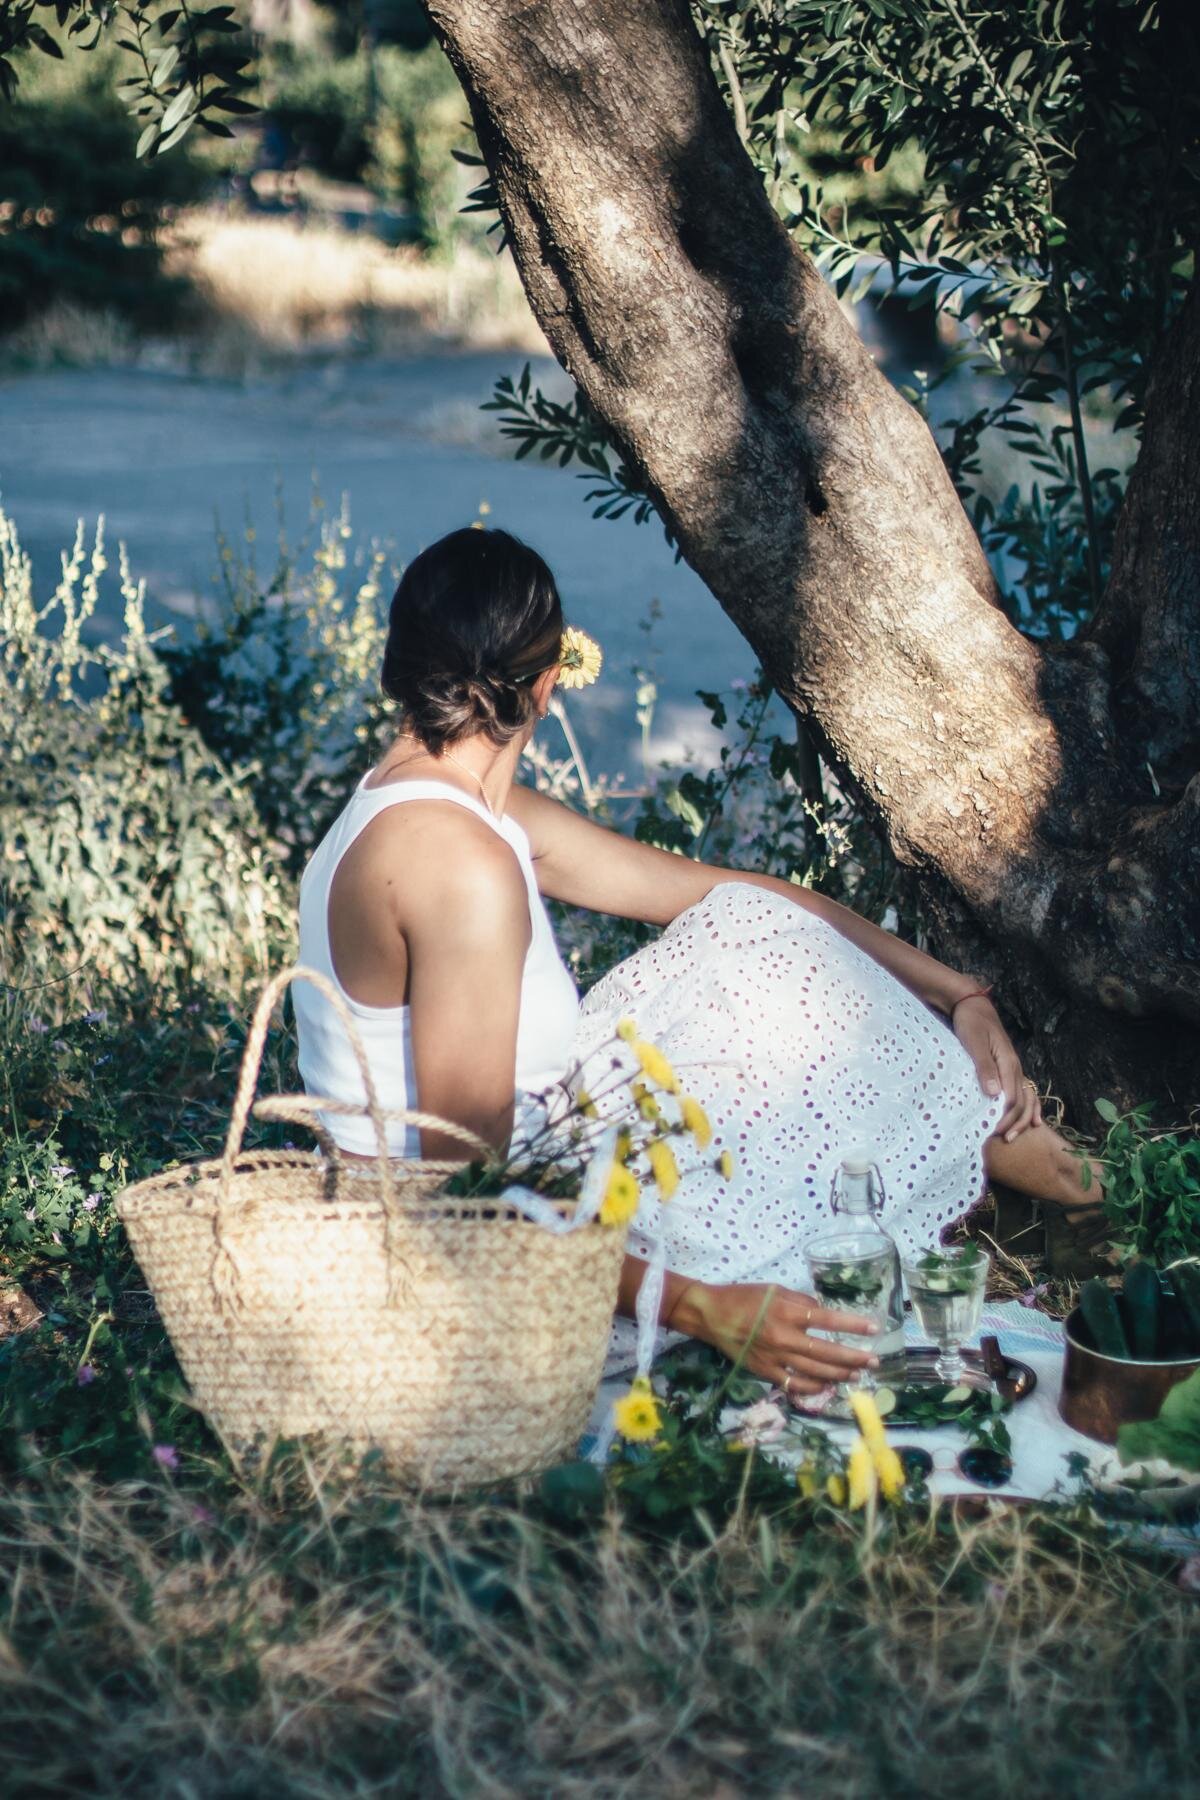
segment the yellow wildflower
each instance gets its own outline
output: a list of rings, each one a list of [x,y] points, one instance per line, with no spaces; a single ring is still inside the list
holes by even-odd
[[[631,1171],[618,1161],[613,1162],[598,1217],[603,1225],[618,1226],[632,1218],[637,1209],[639,1201],[639,1188],[635,1177]]]
[[[682,1123],[687,1130],[691,1132],[698,1147],[702,1150],[708,1147],[713,1135],[711,1125],[703,1108],[693,1096],[686,1095],[681,1098],[680,1106]]]
[[[648,1090],[643,1082],[635,1081],[631,1083],[631,1093],[641,1117],[648,1122],[653,1123],[661,1119],[662,1113],[658,1103]]]
[[[870,1447],[863,1438],[859,1436],[851,1447],[848,1458],[847,1469],[849,1488],[849,1505],[851,1510],[861,1509],[874,1495],[877,1489],[876,1471]]]
[[[826,1481],[826,1494],[833,1504],[840,1506],[846,1504],[847,1494],[847,1486],[845,1477],[839,1474],[831,1474]]]
[[[881,1492],[887,1501],[892,1502],[899,1496],[906,1484],[906,1474],[902,1460],[892,1445],[886,1443],[872,1454]]]
[[[735,1171],[735,1163],[732,1153],[729,1149],[724,1149],[720,1152],[715,1165],[716,1169],[726,1181],[732,1179]]]
[[[814,1497],[817,1491],[817,1483],[815,1469],[812,1463],[806,1460],[797,1468],[797,1484],[802,1498],[808,1499]]]
[[[666,1056],[655,1046],[642,1040],[636,1039],[631,1042],[631,1047],[638,1060],[645,1075],[660,1087],[671,1093],[679,1093],[679,1081]]]
[[[674,1154],[670,1147],[664,1140],[659,1139],[648,1144],[647,1155],[653,1176],[663,1201],[669,1201],[679,1186],[680,1174]]]
[[[906,1476],[902,1460],[887,1438],[885,1427],[873,1394],[867,1390],[855,1389],[849,1392],[850,1403],[864,1443],[870,1455],[880,1490],[888,1501],[896,1499],[906,1485]]]
[[[636,1024],[631,1018],[624,1018],[617,1023],[616,1034],[619,1039],[631,1043],[636,1036]]]
[[[560,667],[556,684],[568,690],[582,688],[595,682],[602,670],[603,654],[598,644],[589,635],[578,628],[568,627],[563,631],[560,648]]]
[[[661,1428],[661,1419],[656,1400],[645,1381],[635,1381],[628,1395],[614,1402],[613,1414],[616,1431],[630,1442],[648,1442],[657,1437]]]
[[[849,1391],[849,1402],[861,1435],[873,1453],[887,1446],[887,1441],[885,1428],[872,1393],[867,1389],[855,1388]]]
[[[587,1090],[581,1087],[577,1092],[575,1098],[575,1105],[578,1112],[582,1117],[592,1120],[597,1119],[599,1115],[594,1102]]]

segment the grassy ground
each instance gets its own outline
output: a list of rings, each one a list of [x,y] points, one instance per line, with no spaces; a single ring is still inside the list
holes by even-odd
[[[377,1467],[357,1476],[289,1451],[252,1476],[238,1475],[190,1407],[110,1210],[119,1175],[215,1147],[242,1037],[241,1008],[200,994],[126,1018],[99,1008],[30,1033],[27,997],[1,1008],[6,1092],[4,1266],[17,1271],[46,1317],[0,1350],[0,1734],[5,1795],[336,1796],[367,1794],[534,1795],[955,1794],[971,1783],[994,1795],[1186,1792],[1194,1777],[1200,1697],[1200,1608],[1178,1583],[1179,1558],[1120,1542],[1078,1506],[1053,1513],[993,1504],[974,1517],[917,1504],[868,1522],[766,1477],[742,1485],[743,1458],[704,1488],[704,1506],[653,1518],[641,1490],[619,1485],[576,1506],[550,1483],[447,1504],[402,1494]],[[264,1083],[287,1084],[288,1044],[273,1036]]]
[[[663,1542],[624,1523],[616,1507],[585,1527],[554,1525],[534,1497],[441,1508],[283,1462],[252,1488],[230,1486],[210,1468],[110,1487],[62,1468],[31,1477],[0,1501],[0,1740],[7,1746],[6,1793],[332,1796],[424,1792],[470,1795],[959,1794],[968,1784],[992,1795],[1187,1792],[1194,1781],[1200,1678],[1200,1613],[1147,1558],[1119,1552],[1090,1526],[999,1507],[974,1520],[911,1515],[868,1548],[859,1526],[826,1506],[690,1529]]]

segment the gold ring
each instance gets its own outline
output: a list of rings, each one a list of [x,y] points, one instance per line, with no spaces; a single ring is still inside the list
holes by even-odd
[[[1031,1078],[1025,1077],[1024,1080],[1024,1085],[1028,1088],[1036,1092],[1038,1084]]]

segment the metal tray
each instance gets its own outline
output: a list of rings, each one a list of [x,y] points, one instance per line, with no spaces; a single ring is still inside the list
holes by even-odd
[[[1001,1352],[1002,1375],[997,1367],[996,1377],[990,1376],[985,1368],[983,1350],[967,1348],[962,1353],[966,1368],[962,1383],[982,1391],[1000,1392],[1015,1404],[1029,1397],[1037,1385],[1037,1375],[1031,1366]],[[901,1389],[905,1387],[943,1385],[943,1379],[936,1372],[937,1351],[933,1346],[906,1347],[904,1380],[879,1381],[878,1385]],[[809,1409],[800,1398],[795,1404],[795,1410],[815,1419],[845,1421],[854,1418],[848,1403],[836,1395],[822,1406]],[[904,1427],[902,1417],[895,1420],[898,1428]],[[889,1413],[885,1422],[890,1426],[893,1418]]]

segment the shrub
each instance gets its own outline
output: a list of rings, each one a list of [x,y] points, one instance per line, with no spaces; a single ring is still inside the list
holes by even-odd
[[[1193,1127],[1176,1130],[1156,1128],[1149,1104],[1120,1115],[1111,1101],[1100,1098],[1095,1105],[1108,1128],[1101,1150],[1105,1171],[1104,1204],[1114,1243],[1130,1256],[1144,1257],[1162,1268],[1181,1258],[1200,1257],[1200,1134]]]
[[[142,589],[134,584],[122,551],[120,581],[125,623],[120,641],[93,652],[81,640],[98,602],[106,561],[101,526],[87,559],[81,524],[54,596],[40,608],[34,600],[30,565],[11,522],[0,513],[0,721],[7,752],[0,774],[0,838],[5,846],[0,891],[0,964],[20,969],[22,981],[80,968],[102,984],[129,984],[141,978],[166,986],[217,978],[234,989],[276,961],[290,929],[286,905],[245,780],[214,756],[169,697],[167,674],[144,627]]]
[[[223,764],[242,767],[256,813],[275,842],[290,873],[296,876],[374,754],[391,735],[391,706],[380,696],[379,677],[385,633],[383,587],[393,575],[386,550],[377,545],[353,550],[348,505],[328,516],[316,500],[311,535],[290,546],[281,527],[277,563],[267,583],[259,580],[252,532],[241,546],[221,537],[223,588],[214,617],[201,623],[194,643],[162,649],[174,699]]]

